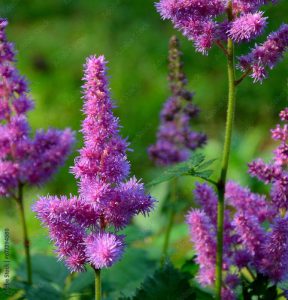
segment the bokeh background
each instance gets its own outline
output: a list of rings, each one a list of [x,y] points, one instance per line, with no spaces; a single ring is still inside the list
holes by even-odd
[[[203,150],[208,158],[219,158],[221,153],[225,123],[227,84],[225,59],[218,49],[212,49],[207,57],[195,52],[191,43],[174,30],[169,22],[161,20],[155,10],[153,0],[51,0],[47,1],[33,0],[0,0],[0,16],[9,18],[8,36],[10,41],[14,42],[18,51],[18,65],[21,73],[28,78],[36,107],[29,115],[32,129],[53,127],[62,128],[69,127],[78,132],[83,117],[81,111],[81,88],[82,66],[87,56],[93,54],[104,54],[109,62],[109,72],[112,94],[118,107],[115,112],[121,119],[123,137],[127,136],[134,151],[128,154],[132,165],[132,172],[146,183],[161,173],[148,159],[146,149],[155,139],[159,112],[169,93],[167,82],[167,46],[170,36],[176,33],[181,40],[185,69],[189,82],[189,88],[196,92],[195,100],[202,112],[194,125],[196,129],[206,132],[209,139],[207,146]],[[260,155],[268,160],[275,145],[270,138],[269,130],[275,126],[279,111],[287,105],[287,56],[262,84],[254,84],[250,78],[243,82],[237,91],[237,109],[229,177],[260,191],[266,188],[247,176],[247,163]],[[122,291],[128,291],[127,283],[134,276],[133,287],[138,285],[142,277],[156,265],[150,261],[159,257],[166,217],[162,212],[161,204],[167,193],[167,182],[150,189],[159,202],[156,211],[149,219],[137,218],[130,230],[135,252],[131,251],[120,264],[119,278],[125,269],[128,272],[127,278],[107,279],[107,285],[119,286],[122,280]],[[52,254],[53,248],[48,239],[46,233],[29,209],[39,194],[72,194],[78,192],[74,177],[68,173],[82,141],[78,133],[78,143],[70,159],[57,175],[46,185],[38,189],[26,190],[25,198],[32,245],[32,254]],[[183,221],[185,211],[193,205],[192,189],[195,181],[187,177],[180,180],[179,199],[183,204],[183,208],[177,219],[177,224],[173,230],[171,251],[172,259],[177,265],[192,254],[185,225]],[[23,258],[20,227],[17,208],[11,199],[0,199],[0,229],[9,228],[14,259],[12,263],[16,270]],[[275,6],[266,7],[269,23],[266,33],[277,29],[281,23],[288,21],[288,1],[281,1]],[[138,268],[142,272],[141,276],[127,270],[127,264],[133,264],[133,254],[135,260],[139,261],[137,254],[148,259]],[[236,48],[237,54],[246,53],[254,43]],[[216,177],[219,159],[213,165]]]

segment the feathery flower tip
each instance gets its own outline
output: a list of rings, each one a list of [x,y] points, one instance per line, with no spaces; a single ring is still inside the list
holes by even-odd
[[[124,249],[124,245],[123,236],[117,236],[111,233],[101,233],[99,234],[91,235],[85,240],[86,248],[86,255],[90,263],[97,269],[106,268],[112,266],[116,262],[121,259]]]
[[[267,77],[267,73],[266,69],[268,68],[272,69],[282,58],[284,54],[287,50],[288,44],[288,25],[283,23],[278,30],[270,34],[267,39],[263,44],[257,46],[248,54],[239,58],[240,67],[244,70],[252,69],[252,77],[257,83],[257,81],[261,82]],[[245,65],[242,63],[245,62]]]
[[[200,270],[198,275],[198,279],[201,284],[206,285],[210,285],[214,282],[215,278],[216,247],[215,232],[212,224],[208,216],[202,210],[194,209],[187,214],[186,221],[189,226],[190,234],[192,243],[194,243],[197,256],[196,260],[200,266]]]
[[[282,121],[288,121],[288,107],[286,108],[280,112],[280,117]]]
[[[262,267],[262,271],[267,274],[273,281],[278,282],[287,279],[288,263],[288,256],[287,252],[288,240],[288,222],[287,218],[283,219],[281,218],[277,218],[274,224],[267,240],[266,244],[264,244],[264,250],[267,260],[265,260]]]
[[[256,264],[263,258],[263,251],[262,246],[266,240],[267,236],[258,219],[253,216],[249,215],[244,213],[240,213],[235,216],[234,220],[234,224],[238,234],[239,234],[241,242],[245,245],[245,247],[249,253],[253,256]]]
[[[206,135],[202,133],[192,131],[190,124],[192,118],[196,117],[199,111],[197,107],[193,103],[193,93],[186,90],[187,80],[183,70],[183,65],[181,59],[181,55],[179,41],[174,35],[170,40],[169,45],[169,84],[172,95],[163,106],[163,108],[160,114],[160,125],[158,130],[156,143],[148,148],[149,158],[159,165],[169,165],[187,160],[189,158],[190,152],[202,146],[206,143]]]
[[[237,42],[245,41],[249,41],[262,33],[264,29],[267,24],[266,19],[267,21],[267,17],[263,17],[263,12],[257,12],[253,14],[251,13],[245,14],[239,17],[234,21],[233,21],[229,30],[228,29],[228,34],[231,39]]]

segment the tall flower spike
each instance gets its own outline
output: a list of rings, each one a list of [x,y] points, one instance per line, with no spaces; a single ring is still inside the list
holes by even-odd
[[[206,140],[206,134],[195,132],[191,130],[190,125],[191,120],[198,114],[199,110],[192,102],[194,94],[186,90],[187,80],[183,70],[183,64],[181,60],[181,55],[179,42],[176,37],[172,37],[169,44],[169,74],[168,78],[172,95],[164,105],[160,115],[160,126],[157,135],[157,140],[155,144],[149,147],[148,152],[150,157],[156,164],[163,165],[169,165],[187,160],[190,154],[190,151],[198,148],[205,144]]]
[[[267,237],[265,232],[257,218],[252,215],[247,214],[243,213],[240,213],[235,216],[234,220],[234,224],[238,234],[241,242],[245,247],[249,253],[254,259],[255,264],[257,267],[261,263],[264,256],[263,250],[262,248],[265,242]]]
[[[249,164],[249,172],[252,176],[256,177],[260,180],[267,184],[269,183],[272,184],[271,192],[270,193],[272,202],[277,210],[282,209],[288,209],[288,175],[287,171],[288,157],[288,146],[287,142],[288,130],[286,123],[282,128],[279,123],[275,129],[271,130],[272,138],[281,142],[280,146],[278,146],[274,152],[274,156],[272,161],[268,164],[264,163],[261,159],[256,160]],[[286,116],[287,108],[280,112],[280,119],[286,122]]]
[[[237,209],[237,212],[246,213],[250,215],[253,215],[258,218],[259,222],[261,223],[267,220],[272,220],[276,215],[278,211],[270,207],[265,196],[257,194],[252,193],[248,188],[243,188],[238,184],[231,181],[226,184],[225,195],[229,205],[230,205]]]
[[[51,238],[54,242],[59,259],[64,260],[71,271],[82,271],[86,263],[91,265],[95,269],[109,268],[120,259],[124,251],[124,236],[116,234],[118,230],[128,225],[134,215],[141,214],[146,215],[152,210],[154,202],[150,195],[145,193],[143,184],[133,177],[128,179],[130,167],[126,154],[128,143],[119,136],[119,121],[113,114],[114,105],[111,101],[106,72],[106,62],[104,56],[91,56],[86,61],[84,78],[84,98],[83,111],[85,115],[81,131],[84,137],[84,145],[71,170],[79,182],[79,197],[43,197],[35,203],[33,208],[38,217],[49,230]]]
[[[283,219],[278,217],[275,221],[266,243],[263,245],[264,249],[265,256],[265,260],[262,264],[262,272],[266,273],[273,281],[277,282],[286,280],[288,276],[288,254],[287,250],[288,244],[288,221],[287,217]]]
[[[256,177],[266,184],[270,184],[270,193],[266,195],[256,194],[232,181],[226,183],[225,190],[225,199],[227,206],[224,219],[223,268],[223,279],[225,286],[222,291],[222,297],[234,297],[234,291],[241,284],[239,280],[243,268],[247,268],[254,273],[261,274],[267,277],[273,285],[286,281],[288,277],[288,221],[287,217],[288,197],[287,153],[279,152],[279,146],[274,153],[273,159],[268,165],[259,159],[249,164],[249,172],[252,177]],[[213,257],[210,252],[213,234],[216,230],[215,221],[216,214],[215,210],[217,197],[212,188],[205,183],[196,185],[194,192],[195,198],[202,209],[192,210],[187,217],[187,221],[197,257],[197,261],[200,265],[198,279],[201,284],[205,285],[214,283],[212,267]],[[287,140],[284,132],[286,127],[277,126],[276,130],[272,130],[272,137],[281,142],[281,149],[287,146]],[[282,121],[287,122],[287,107],[279,115]]]
[[[211,222],[205,213],[201,210],[191,210],[187,216],[187,224],[188,222],[191,237],[191,241],[194,243],[197,254],[197,261],[200,266],[200,270],[198,275],[198,279],[201,284],[205,285],[209,285],[213,283],[215,279],[216,246],[215,233]]]

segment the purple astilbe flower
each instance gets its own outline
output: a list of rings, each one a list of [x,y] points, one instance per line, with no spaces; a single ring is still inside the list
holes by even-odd
[[[240,242],[245,245],[245,249],[246,249],[253,259],[253,263],[258,267],[260,263],[264,256],[262,249],[267,237],[263,227],[262,229],[261,224],[257,218],[252,215],[248,214],[241,213],[235,215],[234,222],[235,228],[239,236]]]
[[[249,42],[262,34],[267,24],[267,17],[263,16],[263,12],[259,11],[260,7],[268,4],[278,2],[273,0],[235,0],[231,1],[215,0],[161,0],[156,3],[156,8],[163,19],[168,19],[173,23],[174,27],[182,32],[188,39],[193,41],[196,51],[206,55],[213,45],[219,46],[227,55],[227,50],[221,43],[229,38],[235,43]],[[267,68],[272,69],[281,58],[287,49],[288,37],[287,29],[288,25],[283,24],[278,31],[272,33],[268,36],[267,41],[253,49],[250,54],[239,57],[239,69],[244,72],[245,77],[250,73],[255,82],[262,82],[267,76]],[[227,10],[229,16],[227,17]]]
[[[100,269],[110,267],[120,259],[125,249],[124,237],[117,235],[117,231],[128,225],[133,217],[138,214],[147,215],[153,207],[154,199],[145,193],[143,184],[134,177],[128,179],[130,167],[126,154],[128,147],[128,142],[119,136],[119,120],[113,114],[114,105],[111,100],[106,73],[106,63],[103,56],[98,57],[92,56],[86,60],[84,78],[84,102],[83,109],[85,116],[81,131],[84,137],[84,145],[75,161],[72,171],[79,183],[79,196],[62,197],[42,197],[35,204],[33,209],[44,226],[48,227],[51,238],[54,242],[59,259],[64,260],[71,271],[83,271],[88,263],[95,269]]]
[[[265,260],[262,265],[263,272],[267,274],[273,281],[277,282],[287,280],[288,276],[288,250],[287,252],[288,244],[288,221],[287,217],[283,218],[278,217],[273,224],[272,231],[270,232],[266,242],[263,246],[263,249]]]
[[[276,3],[278,1],[276,0],[233,0],[233,10],[237,13],[252,13],[258,10],[261,6],[272,3]]]
[[[50,129],[45,132],[41,130],[36,132],[35,138],[32,142],[31,147],[31,151],[29,157],[25,163],[25,170],[27,179],[30,184],[40,184],[46,181],[53,174],[55,170],[55,166],[60,165],[64,163],[64,159],[69,155],[71,147],[71,131],[68,129],[61,131],[53,129]]]
[[[288,174],[287,170],[288,156],[287,148],[288,136],[288,129],[286,124],[282,127],[278,124],[275,129],[271,130],[272,138],[281,142],[280,146],[273,152],[274,156],[272,161],[268,165],[261,160],[257,160],[249,164],[249,172],[252,176],[256,177],[261,181],[267,184],[269,183],[272,184],[271,193],[271,199],[273,203],[277,209],[288,209]],[[280,114],[280,119],[286,122],[285,115],[287,111],[286,107]]]
[[[0,196],[10,196],[16,194],[14,190],[21,184],[39,185],[45,182],[55,173],[59,166],[63,164],[71,150],[74,139],[73,134],[69,128],[63,131],[50,129],[46,132],[42,131],[38,131],[33,139],[31,133],[26,114],[35,107],[33,102],[28,94],[28,87],[25,78],[21,76],[15,66],[15,56],[13,46],[7,39],[5,32],[6,27],[8,24],[7,20],[0,19],[0,120],[2,121],[0,127],[0,162],[1,166],[0,175]]]
[[[260,180],[267,184],[272,182],[277,179],[281,177],[282,173],[282,171],[280,167],[273,164],[266,164],[262,159],[258,159],[249,164],[249,172],[252,177],[256,177]]]
[[[225,300],[236,300],[236,296],[234,292],[231,288],[227,287],[224,287],[221,293],[222,295],[222,299]]]
[[[243,268],[244,268],[249,265],[252,260],[252,257],[246,249],[242,249],[235,251],[234,256],[234,261],[236,266],[241,270]]]
[[[271,198],[273,203],[278,209],[282,209],[287,210],[288,208],[288,173],[284,171],[282,177],[274,182],[273,182],[271,190]]]
[[[281,111],[279,115],[281,120],[284,121],[288,121],[288,108],[286,108],[282,111]]]
[[[12,162],[8,161],[1,161],[0,159],[0,195],[4,196],[8,196],[10,192],[10,190],[12,190],[17,187],[18,183],[19,170],[17,165]]]
[[[207,184],[202,184],[196,183],[196,187],[194,191],[194,194],[196,202],[203,208],[205,212],[212,222],[216,225],[217,213],[217,200],[218,202],[217,196],[214,190]]]
[[[158,12],[159,12],[163,19],[170,19],[176,28],[180,30],[186,36],[194,42],[197,50],[205,54],[211,47],[216,37],[216,31],[217,24],[213,20],[213,18],[220,14],[224,13],[225,9],[224,1],[220,0],[213,0],[209,1],[203,0],[194,0],[190,1],[180,0],[162,0],[155,4]]]
[[[288,44],[288,24],[283,24],[277,31],[270,34],[265,42],[261,45],[257,45],[248,55],[242,56],[239,59],[239,65],[242,70],[247,71],[249,68],[252,69],[252,75],[251,75],[255,82],[258,81],[262,82],[267,76],[267,68],[273,69],[278,62],[282,59],[283,55],[287,50]]]
[[[288,189],[287,158],[282,158],[285,154],[274,151],[273,160],[268,164],[259,159],[249,164],[249,172],[252,177],[256,177],[265,183],[271,185],[270,193],[266,195],[256,194],[234,182],[227,182],[225,189],[225,201],[226,205],[224,221],[223,266],[223,280],[226,288],[222,290],[222,296],[228,299],[235,296],[234,290],[240,285],[241,270],[246,267],[254,273],[263,275],[269,278],[272,284],[284,282],[288,277],[288,220],[286,212],[288,208]],[[192,210],[188,215],[187,220],[197,257],[196,261],[200,264],[199,282],[204,285],[214,285],[213,269],[215,256],[211,255],[211,249],[216,245],[212,243],[216,229],[216,205],[218,198],[212,187],[207,184],[201,184],[197,183],[194,191],[195,199],[202,209]],[[277,135],[272,129],[272,137],[281,142],[282,147],[287,146],[287,139],[283,138],[283,134],[278,134],[287,127],[276,126]],[[280,120],[287,122],[287,107],[280,114]],[[234,279],[230,279],[232,274]]]
[[[157,135],[157,140],[155,144],[149,147],[148,152],[151,159],[158,165],[169,165],[187,160],[190,156],[190,152],[204,145],[206,141],[206,136],[205,134],[192,131],[190,124],[192,119],[197,116],[199,110],[192,102],[194,94],[186,90],[187,80],[183,70],[183,65],[181,59],[181,53],[179,47],[179,42],[176,37],[172,37],[169,46],[169,78],[170,88],[172,95],[164,105],[160,115],[160,119],[161,123]]]
[[[197,257],[196,261],[200,266],[200,270],[198,275],[198,279],[201,284],[205,285],[209,285],[213,283],[215,279],[216,248],[215,230],[211,222],[207,216],[204,211],[195,209],[190,212],[187,216],[187,223],[188,223],[191,236],[191,240],[194,245],[195,249],[197,253]]]
[[[256,37],[261,34],[266,26],[266,17],[263,17],[263,12],[257,12],[253,14],[251,13],[245,14],[241,16],[234,21],[232,23],[228,31],[228,35],[233,41],[237,42],[246,41],[250,41],[251,39]]]
[[[86,247],[86,256],[91,265],[96,269],[100,269],[109,267],[113,265],[117,261],[121,258],[124,250],[124,238],[111,233],[99,233],[101,234],[96,234],[88,236],[85,241]]]
[[[227,204],[232,206],[237,209],[237,212],[246,213],[250,215],[253,215],[258,218],[259,222],[263,222],[267,220],[273,220],[277,213],[277,209],[273,210],[267,201],[267,199],[264,195],[256,194],[252,193],[248,188],[243,188],[238,184],[231,181],[226,184],[225,195],[227,200]]]
[[[288,124],[285,124],[283,128],[279,125],[277,125],[277,127],[275,129],[271,130],[272,134],[272,138],[275,140],[280,140],[278,141],[286,142],[288,139]]]

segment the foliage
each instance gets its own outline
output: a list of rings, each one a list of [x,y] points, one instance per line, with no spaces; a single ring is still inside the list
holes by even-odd
[[[153,275],[146,278],[144,282],[142,283],[140,288],[137,289],[134,296],[129,298],[119,298],[122,300],[144,300],[163,299],[167,300],[178,299],[186,299],[211,300],[213,299],[211,295],[201,290],[195,286],[191,286],[190,282],[192,278],[191,274],[182,272],[178,270],[168,261],[163,267],[155,271]]]
[[[147,185],[148,187],[156,185],[161,183],[167,181],[183,176],[190,176],[197,177],[201,178],[205,180],[209,180],[209,177],[212,175],[213,171],[208,169],[209,170],[205,169],[210,166],[215,160],[211,160],[205,161],[205,156],[201,154],[194,154],[190,159],[186,161],[167,168],[163,171],[162,175],[152,181]]]
[[[267,300],[276,299],[277,297],[277,286],[270,283],[268,278],[258,273],[256,279],[252,282],[248,282],[244,279],[242,283],[243,289],[243,299],[246,300],[251,300],[255,299],[255,297],[260,300]]]

